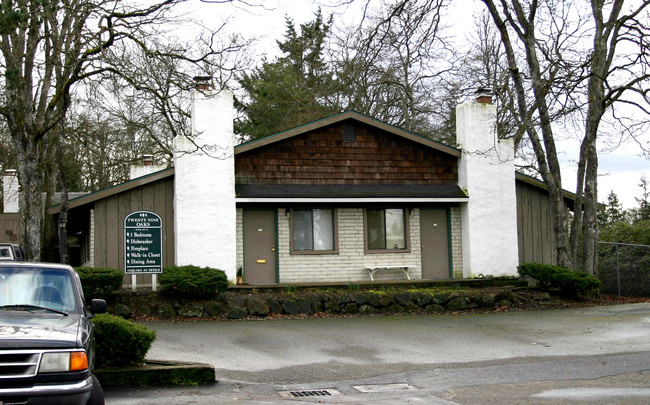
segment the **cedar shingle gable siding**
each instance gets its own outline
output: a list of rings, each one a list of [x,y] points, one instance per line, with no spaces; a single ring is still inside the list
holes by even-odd
[[[235,155],[236,180],[237,184],[423,184],[454,185],[458,183],[457,158],[371,126],[351,120],[342,122],[245,152]],[[354,142],[344,142],[344,128],[354,128]]]

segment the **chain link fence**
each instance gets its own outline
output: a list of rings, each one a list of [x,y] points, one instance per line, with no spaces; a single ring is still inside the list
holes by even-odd
[[[598,275],[601,282],[601,294],[633,297],[650,297],[650,245],[644,245],[604,242],[599,242],[599,254]]]

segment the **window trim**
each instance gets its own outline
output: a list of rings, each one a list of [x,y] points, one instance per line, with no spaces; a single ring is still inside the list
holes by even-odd
[[[324,255],[339,254],[338,239],[338,222],[337,209],[333,207],[321,206],[317,206],[315,207],[296,207],[290,209],[290,218],[289,222],[290,234],[290,255]],[[328,209],[332,211],[333,241],[333,250],[294,250],[294,210],[313,210],[315,209]]]
[[[364,254],[379,254],[402,253],[411,253],[410,232],[410,208],[402,206],[380,206],[376,207],[370,206],[363,209],[364,241]],[[368,246],[368,210],[386,210],[389,209],[400,209],[403,211],[404,219],[404,225],[405,249],[400,249],[385,248],[383,249],[370,249]]]

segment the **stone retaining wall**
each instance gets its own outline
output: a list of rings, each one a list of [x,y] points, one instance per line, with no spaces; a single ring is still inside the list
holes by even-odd
[[[154,293],[121,293],[111,301],[111,312],[127,318],[140,316],[167,319],[178,317],[185,318],[211,318],[240,319],[248,317],[265,317],[277,315],[311,315],[319,313],[334,314],[440,313],[447,311],[453,312],[474,309],[492,309],[508,307],[529,308],[538,308],[552,306],[555,302],[551,301],[549,294],[521,288],[509,288],[494,292],[479,291],[425,292],[415,292],[405,291],[392,293],[355,291],[347,291],[319,293],[304,292],[288,293],[254,293],[248,294],[228,292],[221,293],[216,300],[195,301],[170,298]]]

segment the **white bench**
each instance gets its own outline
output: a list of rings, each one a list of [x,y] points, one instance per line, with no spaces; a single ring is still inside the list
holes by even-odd
[[[407,280],[411,280],[409,274],[409,268],[414,266],[402,265],[392,265],[388,266],[384,265],[367,265],[365,268],[368,272],[370,279],[370,281],[374,281],[374,274],[379,270],[399,270],[403,272]]]

